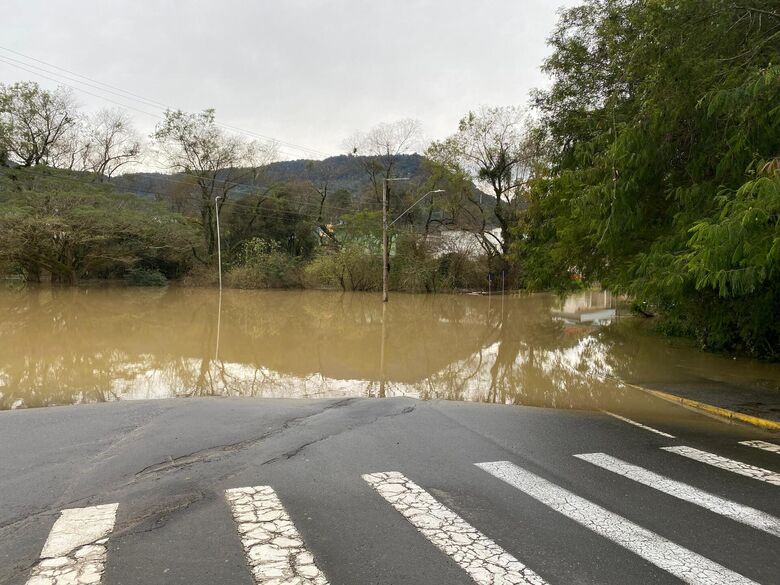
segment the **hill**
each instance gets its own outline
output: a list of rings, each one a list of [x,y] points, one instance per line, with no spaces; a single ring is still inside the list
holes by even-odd
[[[266,188],[276,184],[310,182],[316,185],[327,182],[329,191],[334,192],[341,190],[348,191],[356,204],[361,200],[361,196],[373,189],[371,181],[365,169],[366,157],[341,155],[319,160],[301,159],[275,162],[265,166],[254,184],[247,182],[245,187],[241,187],[234,191],[234,196],[240,197],[249,193],[258,188]],[[143,173],[129,173],[111,179],[118,191],[133,193],[143,197],[153,198],[166,193],[183,178],[183,174]],[[429,176],[424,164],[425,158],[418,154],[405,154],[398,157],[393,174],[399,177],[407,177],[411,179],[410,184],[421,183]],[[488,194],[482,193],[481,197],[487,204],[488,209],[494,208],[494,198]],[[477,187],[473,186],[475,194],[481,193]]]

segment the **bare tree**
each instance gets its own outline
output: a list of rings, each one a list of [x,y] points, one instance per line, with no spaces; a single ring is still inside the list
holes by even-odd
[[[18,82],[11,85],[0,84],[0,125],[4,129],[0,132],[3,142],[0,150],[5,151],[8,158],[26,167],[50,163],[51,156],[56,147],[65,137],[68,131],[76,122],[76,107],[71,95],[68,91],[62,88],[52,91],[42,89],[36,82]]]
[[[532,157],[528,152],[526,136],[527,130],[522,111],[514,107],[484,107],[475,112],[471,112],[459,122],[458,132],[442,141],[432,143],[426,153],[428,157],[456,171],[467,172],[477,184],[493,192],[496,199],[495,215],[501,229],[501,242],[496,242],[498,250],[505,254],[511,245],[510,227],[517,214],[520,202],[519,194],[529,178],[532,166]]]
[[[190,176],[195,180],[199,194],[199,212],[207,255],[212,256],[216,248],[214,213],[215,200],[220,208],[224,205],[231,193],[242,185],[252,185],[256,180],[260,168],[275,159],[276,144],[261,145],[255,141],[249,141],[240,136],[225,133],[216,123],[214,109],[208,109],[198,113],[187,113],[180,111],[166,111],[164,121],[157,126],[152,136],[167,159],[171,169]]]
[[[380,124],[366,132],[357,132],[345,141],[344,145],[351,154],[359,157],[359,161],[368,175],[372,185],[377,203],[381,201],[383,179],[390,178],[401,155],[410,153],[420,147],[422,138],[422,125],[418,120],[408,119],[404,119],[393,122]]]
[[[122,167],[130,163],[138,162],[141,151],[141,139],[139,134],[135,131],[127,114],[119,109],[105,109],[98,112],[87,124],[85,151],[85,159],[89,169],[102,179],[111,177]]]

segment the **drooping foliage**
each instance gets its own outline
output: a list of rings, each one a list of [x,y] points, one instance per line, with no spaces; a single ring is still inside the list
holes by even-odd
[[[194,226],[182,216],[168,211],[164,205],[143,200],[133,195],[117,194],[109,185],[85,182],[77,173],[35,169],[0,169],[0,273],[20,275],[30,282],[48,278],[55,282],[71,284],[84,279],[130,276],[132,269],[154,270],[171,277],[178,276],[186,270],[197,238]]]
[[[746,352],[772,358],[780,357],[780,55],[780,12],[776,0],[590,0],[563,13],[550,41],[553,53],[544,66],[555,82],[536,96],[539,128],[550,156],[529,189],[529,208],[517,229],[516,258],[522,263],[528,286],[565,288],[573,279],[591,280],[633,295],[646,311],[660,314],[662,327],[670,332],[696,336],[703,347]]]

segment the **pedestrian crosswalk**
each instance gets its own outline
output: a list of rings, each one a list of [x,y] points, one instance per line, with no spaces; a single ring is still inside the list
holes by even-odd
[[[628,549],[651,563],[688,583],[715,585],[748,585],[754,582],[702,556],[672,542],[559,486],[509,462],[500,461],[477,464],[480,468],[596,533]]]
[[[268,486],[227,489],[226,495],[241,537],[247,560],[257,584],[274,585],[285,583],[309,583],[313,585],[328,585],[328,582],[315,563],[312,554],[306,549],[296,528],[274,490]]]
[[[706,537],[693,551],[619,513],[576,493],[577,486],[562,486],[511,461],[479,461],[466,463],[473,470],[472,463],[485,474],[484,491],[496,490],[502,483],[518,491],[511,502],[530,518],[526,506],[540,505],[590,531],[596,537],[618,545],[644,561],[689,585],[751,585],[757,581],[708,557]],[[480,531],[460,514],[469,512],[451,509],[412,478],[399,471],[373,471],[361,475],[376,499],[372,506],[386,508],[413,526],[440,553],[456,564],[467,578],[480,585],[546,585],[560,582],[532,552],[505,542],[500,546],[484,527]],[[285,496],[268,484],[226,489],[223,496],[242,546],[247,570],[256,585],[328,585],[335,582],[317,556],[318,539],[316,535],[305,542],[284,502]],[[104,582],[106,565],[110,563],[110,540],[120,506],[116,503],[63,510],[54,523],[26,585],[97,585]],[[714,521],[738,522],[771,538],[780,538],[780,518],[745,503],[733,501],[604,452],[571,454],[575,459],[588,463],[597,482],[618,475],[660,496],[692,504],[715,514]],[[660,447],[662,451],[762,481],[769,490],[780,483],[780,475],[768,470],[685,445]],[[542,532],[550,528],[525,521],[522,530]],[[775,444],[762,441],[761,449]],[[554,554],[565,555],[565,549]]]
[[[743,441],[738,444],[754,447],[767,451],[775,453],[780,454],[780,446],[772,443],[760,440],[752,440],[748,441]]]
[[[748,464],[705,451],[686,446],[674,446],[672,447],[662,447],[665,451],[678,454],[700,462],[738,474],[775,485],[780,486],[780,474],[760,467]]]
[[[423,489],[398,472],[364,474],[364,479],[430,541],[463,568],[477,584],[486,585],[501,583],[516,585],[547,585],[543,579],[455,513],[437,501]]]
[[[118,503],[63,510],[52,528],[41,552],[40,559],[33,569],[27,585],[83,585],[100,583],[106,559],[108,537],[114,526]]]
[[[652,488],[677,498],[697,505],[716,513],[774,535],[780,537],[780,519],[761,511],[714,495],[682,482],[671,479],[636,465],[631,464],[609,455],[602,453],[591,453],[574,455],[578,458]]]

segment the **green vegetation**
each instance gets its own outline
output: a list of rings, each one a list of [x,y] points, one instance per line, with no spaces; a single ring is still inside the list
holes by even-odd
[[[534,137],[544,145],[533,176],[523,194],[530,206],[515,228],[514,263],[522,269],[527,287],[566,288],[574,275],[633,296],[645,312],[658,314],[663,331],[695,337],[702,347],[780,359],[780,127],[780,14],[775,1],[679,0],[675,1],[591,0],[563,13],[550,42],[554,51],[544,66],[555,84],[535,97],[540,118]]]
[[[45,274],[55,283],[74,284],[83,279],[121,278],[134,268],[154,269],[169,277],[176,277],[186,272],[191,260],[195,236],[194,229],[183,216],[171,212],[162,204],[142,200],[132,195],[115,194],[110,186],[77,180],[68,172],[38,168],[0,169],[0,272],[21,275],[28,281],[39,282]]]

